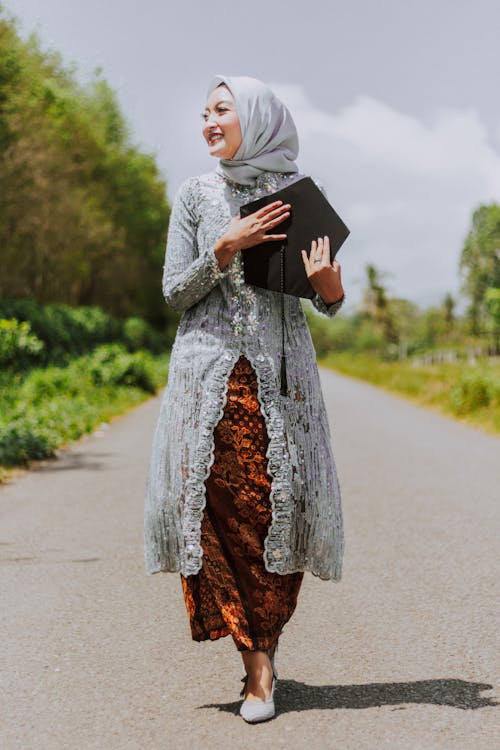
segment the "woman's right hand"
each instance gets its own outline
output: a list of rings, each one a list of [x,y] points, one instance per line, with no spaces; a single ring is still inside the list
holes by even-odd
[[[246,248],[266,242],[286,239],[287,234],[266,234],[267,230],[271,229],[286,219],[290,214],[291,204],[285,204],[281,201],[276,201],[243,218],[238,215],[232,218],[222,239],[233,254]]]

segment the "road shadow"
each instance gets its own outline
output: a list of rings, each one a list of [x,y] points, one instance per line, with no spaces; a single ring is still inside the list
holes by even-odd
[[[492,685],[485,683],[470,682],[459,679],[438,679],[393,683],[372,683],[356,685],[311,685],[293,680],[279,679],[275,689],[276,714],[318,709],[360,709],[384,706],[394,706],[394,710],[404,710],[406,706],[400,704],[426,704],[451,707],[465,710],[496,706],[500,704],[490,697],[479,695],[482,691],[494,689]],[[242,698],[236,702],[203,704],[197,708],[214,708],[231,713],[238,713]]]
[[[95,472],[94,471],[109,469],[110,465],[105,460],[109,458],[118,456],[117,452],[95,451],[96,452],[88,451],[84,453],[79,453],[58,449],[58,454],[40,460],[32,459],[24,469],[33,473],[40,473],[57,472],[71,470]]]

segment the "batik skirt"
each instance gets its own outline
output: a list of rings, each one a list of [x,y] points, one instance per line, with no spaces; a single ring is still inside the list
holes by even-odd
[[[190,624],[192,638],[197,641],[212,640],[231,635],[238,650],[267,650],[275,643],[294,611],[304,572],[283,575],[267,571],[263,562],[264,542],[272,516],[270,497],[271,477],[267,471],[266,451],[269,441],[257,394],[257,376],[249,360],[242,354],[229,376],[227,398],[223,416],[214,430],[215,455],[210,474],[206,481],[206,503],[201,526],[202,566],[197,574],[185,577],[181,574],[182,589]]]

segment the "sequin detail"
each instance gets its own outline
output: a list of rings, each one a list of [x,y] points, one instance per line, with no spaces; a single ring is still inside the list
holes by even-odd
[[[235,291],[231,299],[233,310],[231,323],[235,337],[246,331],[250,337],[256,333],[258,324],[256,294],[252,286],[245,283],[242,256],[240,252],[233,259],[231,273],[235,286]],[[255,187],[236,184],[226,177],[216,172],[217,177],[227,184],[233,197],[243,203],[255,200],[265,194],[275,192],[280,181],[285,183],[294,179],[294,173],[263,173],[257,180]]]

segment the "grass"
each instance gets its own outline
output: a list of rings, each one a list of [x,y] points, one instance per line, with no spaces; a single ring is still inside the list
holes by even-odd
[[[389,392],[397,394],[421,405],[456,419],[463,423],[495,435],[500,434],[500,362],[483,359],[476,364],[456,363],[445,363],[420,366],[413,366],[410,361],[386,362],[370,355],[341,352],[318,359],[318,364],[374,384]]]

